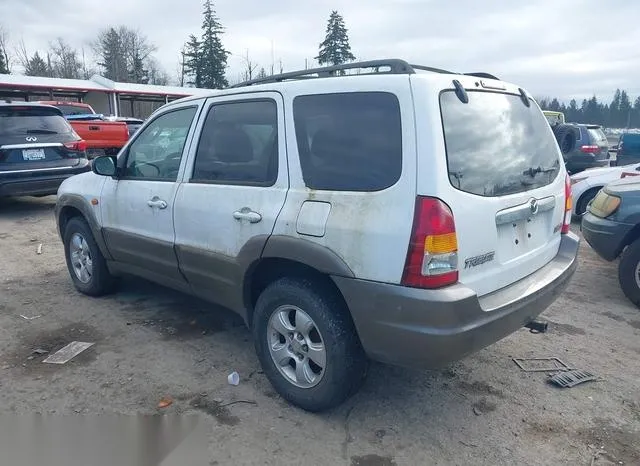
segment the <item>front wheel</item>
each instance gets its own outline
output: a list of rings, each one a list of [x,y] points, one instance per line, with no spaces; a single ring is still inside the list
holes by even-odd
[[[278,393],[292,404],[311,412],[323,411],[339,405],[360,388],[366,375],[368,360],[362,348],[353,323],[344,304],[335,291],[320,281],[305,279],[282,278],[269,285],[258,298],[253,319],[253,333],[257,354],[266,375]]]
[[[72,280],[75,286],[81,293],[92,296],[99,296],[109,293],[115,285],[115,279],[109,272],[104,258],[94,239],[92,232],[85,220],[75,216],[67,223],[64,233],[64,243],[66,262]]]
[[[619,264],[618,272],[620,285],[625,296],[634,304],[640,308],[640,238],[626,248],[623,254]]]

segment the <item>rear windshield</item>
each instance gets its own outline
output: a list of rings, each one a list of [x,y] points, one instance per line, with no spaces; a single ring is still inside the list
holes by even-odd
[[[601,128],[588,128],[588,132],[592,141],[598,143],[605,143],[607,142],[607,138],[604,132]]]
[[[525,106],[519,95],[474,91],[468,92],[469,102],[465,104],[451,91],[443,91],[440,100],[450,182],[453,186],[462,191],[483,196],[499,196],[527,191],[550,184],[558,175],[560,168],[560,157],[558,147],[545,117],[536,105]]]
[[[41,108],[6,108],[0,108],[0,135],[31,134],[63,134],[70,133],[72,129],[63,116],[53,109]]]
[[[57,108],[61,110],[64,115],[80,115],[91,114],[93,113],[90,108],[80,106],[64,105],[56,105]]]

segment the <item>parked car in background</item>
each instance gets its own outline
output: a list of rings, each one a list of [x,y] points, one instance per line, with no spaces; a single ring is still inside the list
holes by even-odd
[[[86,172],[90,170],[86,154],[87,143],[80,138],[63,116],[62,112],[55,107],[31,103],[0,103],[0,196],[45,195],[55,194],[61,183],[70,176]]]
[[[640,163],[623,167],[607,167],[590,169],[571,175],[571,179],[573,200],[573,215],[580,216],[584,214],[589,203],[602,188],[609,183],[624,177],[636,175],[640,175]]]
[[[573,124],[576,129],[576,140],[575,147],[569,152],[563,155],[567,170],[571,175],[590,168],[609,166],[609,143],[601,125]]]
[[[570,232],[571,186],[557,144],[540,109],[523,89],[491,77],[440,72],[419,73],[403,60],[380,60],[284,74],[243,84],[202,97],[177,100],[160,108],[117,156],[94,159],[93,172],[64,182],[59,191],[56,216],[71,279],[78,291],[95,297],[113,290],[115,276],[130,273],[191,293],[236,311],[252,330],[256,352],[266,375],[281,397],[306,410],[321,411],[338,405],[360,388],[367,372],[368,358],[409,367],[440,367],[476,351],[531,323],[566,287],[577,266],[578,237]],[[341,76],[345,70],[389,68],[380,74]]]
[[[582,231],[585,239],[591,246],[604,260],[611,261],[620,258],[618,269],[618,278],[623,292],[631,302],[640,308],[640,178],[633,176],[610,183],[600,190],[589,206],[586,213],[582,219]]]
[[[118,121],[126,123],[128,128],[129,133],[129,137],[132,137],[144,123],[144,120],[136,118],[128,117],[121,117],[109,116],[104,118],[108,121]]]
[[[640,133],[622,133],[615,148],[616,156],[616,164],[620,166],[632,164],[636,163],[640,163]]]
[[[52,105],[62,110],[65,116],[78,135],[87,142],[87,154],[90,159],[101,155],[115,155],[126,143],[129,138],[129,130],[126,122],[114,121],[109,121],[101,114],[96,114],[91,106],[84,103],[60,101],[42,101],[41,104]]]

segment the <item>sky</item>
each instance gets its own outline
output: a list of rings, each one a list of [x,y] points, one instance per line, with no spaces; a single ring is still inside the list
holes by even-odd
[[[640,93],[640,31],[635,21],[640,13],[640,0],[481,0],[218,0],[213,3],[224,29],[223,44],[230,52],[228,76],[230,81],[239,81],[245,56],[269,70],[273,55],[277,71],[281,59],[285,71],[304,69],[306,58],[310,66],[325,35],[326,23],[331,10],[337,10],[345,19],[353,52],[357,59],[402,58],[409,62],[462,72],[485,71],[526,88],[534,96],[581,100],[595,94],[609,102],[616,88],[626,89],[634,100]],[[200,33],[202,4],[201,0],[0,0],[0,23],[14,45],[23,39],[29,52],[46,50],[49,42],[61,36],[77,48],[84,47],[87,54],[98,31],[108,26],[123,24],[141,31],[158,48],[154,56],[173,80],[177,78],[181,47],[189,35]]]

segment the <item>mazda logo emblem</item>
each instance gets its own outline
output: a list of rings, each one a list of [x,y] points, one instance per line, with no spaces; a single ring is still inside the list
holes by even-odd
[[[536,199],[531,199],[530,204],[530,210],[532,215],[536,215],[538,211],[538,204]]]
[[[37,141],[37,137],[33,136],[29,136],[25,138],[27,140],[25,141],[31,142],[35,142]]]

